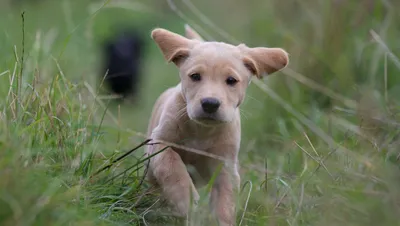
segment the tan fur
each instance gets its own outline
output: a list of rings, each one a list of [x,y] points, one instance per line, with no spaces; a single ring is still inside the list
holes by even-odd
[[[275,48],[249,48],[243,44],[236,46],[220,42],[205,42],[197,32],[186,26],[186,34],[187,38],[164,29],[157,28],[153,30],[151,35],[167,61],[175,63],[179,69],[180,83],[176,86],[165,91],[158,99],[153,110],[148,129],[148,136],[155,140],[162,140],[207,152],[231,160],[234,164],[224,163],[218,160],[175,148],[169,148],[152,158],[149,165],[148,179],[162,189],[162,193],[179,215],[186,216],[189,210],[190,200],[200,198],[195,188],[201,186],[208,182],[221,163],[222,167],[212,188],[211,199],[211,208],[221,225],[235,225],[235,193],[240,187],[240,177],[238,171],[238,155],[241,137],[241,129],[239,107],[243,100],[252,75],[259,77],[266,73],[271,74],[284,68],[288,63],[288,55],[283,49]],[[211,98],[219,100],[221,104],[217,111],[209,115],[203,110],[201,102],[204,98]],[[162,149],[166,145],[158,144],[147,147],[146,153],[149,155]],[[193,81],[189,76],[197,72],[201,77],[201,81]],[[227,85],[227,77],[232,77],[238,81],[235,85]],[[190,175],[186,167],[192,165],[196,171],[196,175]]]

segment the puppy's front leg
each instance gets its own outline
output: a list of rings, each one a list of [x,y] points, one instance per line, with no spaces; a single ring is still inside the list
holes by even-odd
[[[161,187],[163,195],[167,200],[175,209],[179,215],[183,217],[187,215],[189,210],[191,195],[193,195],[195,200],[199,200],[199,196],[197,192],[182,160],[180,156],[171,148],[167,148],[166,150],[159,154],[153,157],[150,161],[150,165],[152,176],[156,180],[157,184]],[[156,145],[154,150],[160,150],[167,147],[162,145]]]
[[[236,209],[235,196],[239,189],[240,185],[240,177],[236,169],[228,169],[225,165],[216,179],[216,180],[213,186],[211,196],[211,202],[214,212],[217,216],[220,225],[228,226],[235,225],[236,215]]]

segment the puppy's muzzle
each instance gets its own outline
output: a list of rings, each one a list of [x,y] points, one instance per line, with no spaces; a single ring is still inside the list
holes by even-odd
[[[204,112],[210,114],[215,113],[217,111],[221,104],[219,100],[215,98],[205,98],[201,99],[201,105]]]

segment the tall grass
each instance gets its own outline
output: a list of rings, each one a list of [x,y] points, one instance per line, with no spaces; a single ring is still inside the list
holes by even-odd
[[[242,110],[242,144],[240,156],[241,164],[242,192],[239,197],[238,224],[247,225],[398,225],[400,199],[399,184],[400,107],[398,99],[400,62],[398,41],[400,18],[396,10],[400,5],[395,1],[377,1],[361,0],[357,2],[326,0],[281,2],[273,1],[168,1],[164,2],[116,1],[95,2],[63,0],[1,7],[0,66],[0,225],[156,225],[160,224],[175,225],[181,221],[161,212],[162,203],[157,190],[152,189],[143,179],[145,165],[142,147],[93,177],[97,171],[142,142],[152,105],[160,92],[179,81],[174,66],[166,64],[149,38],[150,30],[158,25],[182,33],[184,23],[188,22],[208,39],[235,43],[244,42],[251,46],[277,46],[285,48],[290,54],[290,67],[277,74],[252,83]],[[143,83],[141,87],[141,100],[134,106],[116,104],[99,91],[98,46],[120,22],[137,27],[148,40]],[[208,190],[201,190],[200,212],[193,216],[194,225],[204,225]],[[21,11],[25,10],[25,23],[21,18]]]

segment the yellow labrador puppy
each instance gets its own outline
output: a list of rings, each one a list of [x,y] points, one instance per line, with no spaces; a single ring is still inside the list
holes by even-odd
[[[212,42],[204,41],[199,34],[186,25],[186,37],[158,27],[152,31],[151,36],[168,62],[172,62],[179,68],[180,83],[164,92],[155,103],[148,128],[148,136],[154,140],[159,140],[179,144],[186,147],[203,151],[230,160],[226,162],[177,148],[171,147],[150,159],[147,177],[153,183],[161,188],[163,196],[171,205],[179,215],[184,216],[188,214],[191,200],[195,200],[199,198],[196,188],[208,182],[216,171],[217,176],[212,187],[211,198],[211,209],[216,216],[220,225],[235,225],[235,193],[240,187],[240,177],[238,171],[238,155],[241,138],[241,128],[239,108],[243,100],[252,76],[260,78],[265,74],[271,74],[284,68],[289,63],[288,54],[282,48],[268,48],[262,47],[250,48],[243,44],[236,46],[220,42]],[[155,144],[146,148],[146,155],[150,155],[168,146],[164,144]],[[195,168],[197,177],[187,171],[188,164]]]

